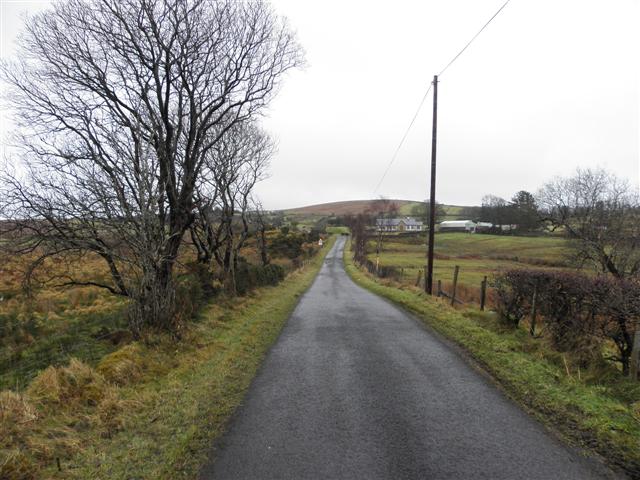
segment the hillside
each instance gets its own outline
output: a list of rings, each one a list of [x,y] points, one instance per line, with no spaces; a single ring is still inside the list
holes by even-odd
[[[370,211],[377,200],[372,198],[371,200],[358,200],[335,202],[326,203],[287,209],[282,212],[286,215],[301,217],[320,217],[331,216],[354,215]],[[408,200],[392,199],[398,205],[400,215],[411,215],[411,211],[414,206],[420,202],[412,200]],[[464,206],[450,205],[444,205],[448,219],[455,219],[460,218],[461,212],[468,207]]]
[[[355,200],[349,201],[333,202],[313,205],[296,208],[288,209],[284,211],[285,214],[304,215],[332,216],[349,215],[353,215],[365,212],[370,209],[377,200]],[[409,207],[419,202],[408,200],[392,200],[402,209]]]

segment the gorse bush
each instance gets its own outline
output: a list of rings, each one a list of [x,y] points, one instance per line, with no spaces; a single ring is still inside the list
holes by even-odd
[[[271,255],[285,257],[291,259],[299,257],[303,252],[303,245],[307,240],[306,235],[293,233],[284,233],[284,226],[281,233],[272,240],[270,247]]]
[[[262,266],[251,265],[242,259],[238,264],[236,272],[236,285],[237,293],[241,295],[245,294],[249,291],[257,287],[264,286],[274,286],[281,282],[285,277],[286,272],[282,266],[274,264],[270,264]]]
[[[640,319],[640,282],[604,276],[592,277],[576,273],[533,270],[508,270],[496,276],[493,282],[496,295],[496,309],[505,323],[515,326],[525,317],[532,314],[534,294],[535,290],[537,313],[542,317],[554,347],[561,352],[574,352],[584,365],[601,355],[602,340],[611,340],[617,348],[617,355],[608,358],[621,363],[624,374],[628,372],[634,333]]]

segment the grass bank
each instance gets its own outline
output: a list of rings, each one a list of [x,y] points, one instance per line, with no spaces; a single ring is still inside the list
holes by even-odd
[[[103,358],[95,369],[74,360],[68,367],[47,369],[36,378],[23,394],[3,391],[0,396],[0,427],[7,435],[0,446],[5,460],[0,459],[0,477],[27,479],[37,478],[70,479],[193,479],[208,457],[213,441],[223,433],[228,419],[240,403],[264,356],[297,303],[299,297],[311,284],[323,262],[324,257],[336,240],[334,236],[305,267],[293,272],[279,286],[260,288],[245,297],[209,305],[177,344],[164,335],[149,339],[145,344],[135,342]]]
[[[640,384],[626,379],[611,367],[605,365],[597,372],[581,371],[572,366],[571,361],[551,349],[544,340],[530,337],[524,329],[508,329],[500,325],[492,314],[471,310],[456,310],[443,301],[426,296],[416,288],[375,278],[355,266],[347,249],[345,249],[345,265],[348,273],[355,282],[375,293],[392,301],[413,313],[434,330],[457,343],[489,372],[506,393],[544,423],[552,427],[569,442],[597,452],[612,464],[624,470],[633,478],[640,478]]]

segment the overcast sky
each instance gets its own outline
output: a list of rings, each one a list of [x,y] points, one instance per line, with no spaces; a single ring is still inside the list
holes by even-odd
[[[438,201],[450,204],[479,204],[483,195],[490,193],[509,198],[520,189],[534,191],[554,175],[568,175],[578,167],[602,166],[637,184],[640,180],[640,28],[640,0],[513,0],[439,80]],[[279,151],[272,162],[271,177],[257,188],[266,208],[274,209],[383,195],[389,198],[418,199],[427,198],[431,134],[431,95],[378,192],[373,192],[431,80],[494,13],[505,0],[430,0],[426,1],[322,0],[273,0],[278,12],[288,17],[306,51],[308,67],[290,74],[264,120],[267,129],[278,139]],[[12,42],[20,28],[20,11],[35,11],[48,3],[44,1],[0,0],[0,56],[12,55]],[[10,127],[3,117],[3,129]]]

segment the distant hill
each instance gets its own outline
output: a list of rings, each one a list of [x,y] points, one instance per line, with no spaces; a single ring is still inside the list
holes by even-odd
[[[333,202],[288,209],[282,211],[286,215],[296,217],[320,217],[350,215],[354,215],[370,211],[377,200],[374,199],[370,200],[360,200]],[[454,205],[444,205],[447,219],[452,220],[461,219],[465,210],[478,207],[470,207]],[[394,202],[399,206],[399,215],[411,215],[412,208],[421,202],[411,200],[389,199]]]
[[[368,211],[377,200],[354,200],[350,201],[334,202],[307,206],[296,208],[288,209],[284,211],[285,214],[300,215],[334,216],[349,215],[354,215]],[[400,200],[392,199],[400,208],[402,214],[408,214],[407,210],[410,210],[411,206],[419,202],[408,200]]]

